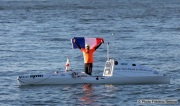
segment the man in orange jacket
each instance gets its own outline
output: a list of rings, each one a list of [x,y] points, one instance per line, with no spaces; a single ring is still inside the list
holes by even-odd
[[[84,60],[84,70],[86,74],[92,75],[93,60],[93,54],[95,50],[99,47],[101,46],[99,45],[101,45],[103,41],[101,39],[101,43],[100,43],[92,48],[90,50],[90,45],[88,44],[85,45],[85,49],[80,47],[79,44],[78,45],[75,39],[73,41],[83,54]]]

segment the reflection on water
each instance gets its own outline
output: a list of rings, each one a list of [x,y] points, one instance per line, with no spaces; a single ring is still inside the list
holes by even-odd
[[[93,97],[93,91],[92,84],[83,84],[82,88],[83,87],[84,94],[80,99],[82,102],[82,104],[92,104],[94,101],[92,97]]]

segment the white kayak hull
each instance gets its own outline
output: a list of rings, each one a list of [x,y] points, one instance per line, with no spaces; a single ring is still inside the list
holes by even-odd
[[[68,70],[66,71],[68,72],[57,72],[49,74],[34,75],[18,76],[17,79],[19,85],[33,85],[52,84],[82,84],[86,83],[93,84],[170,84],[170,78],[167,76],[156,71],[140,65],[129,62],[124,61],[120,60],[119,62],[114,60],[115,59],[111,59],[106,61],[104,69],[102,76],[90,76],[86,74],[83,72],[76,72]]]
[[[64,76],[61,75],[63,74],[52,74],[48,75],[39,75],[43,77],[38,77],[38,75],[34,75],[24,76],[20,76],[17,78],[19,86],[20,85],[43,85],[62,84],[82,84],[86,83],[91,84],[169,84],[170,82],[170,78],[167,76],[149,76],[143,77],[143,76],[125,77],[121,76],[117,77],[116,76],[114,77],[96,76],[82,76],[72,77],[72,75],[68,74]],[[36,77],[31,77],[34,76]]]

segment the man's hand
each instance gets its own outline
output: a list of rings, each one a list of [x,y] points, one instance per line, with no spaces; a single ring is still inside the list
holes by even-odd
[[[102,39],[101,42],[102,43],[104,43]]]
[[[76,39],[73,39],[74,44],[76,41]]]

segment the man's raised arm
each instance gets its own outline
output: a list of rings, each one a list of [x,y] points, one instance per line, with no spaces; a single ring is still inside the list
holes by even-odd
[[[101,41],[95,48],[95,50],[98,49],[103,42],[102,39]]]

